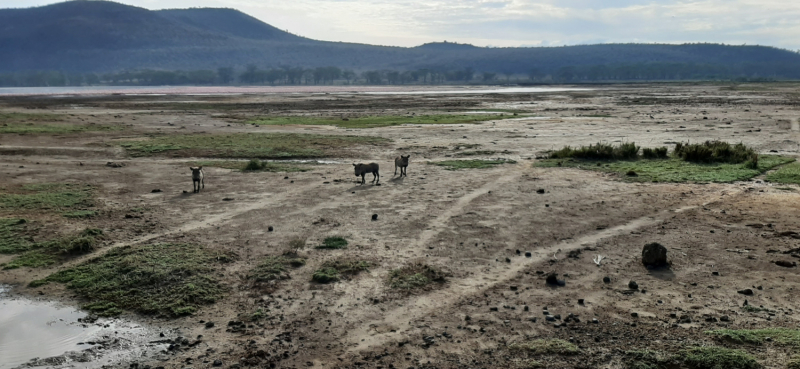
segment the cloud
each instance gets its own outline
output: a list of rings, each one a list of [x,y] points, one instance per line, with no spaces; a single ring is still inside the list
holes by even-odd
[[[275,26],[303,36],[324,40],[405,46],[414,46],[425,42],[446,40],[484,45],[504,46],[582,44],[602,42],[640,42],[659,43],[714,42],[733,44],[760,44],[800,50],[800,21],[800,2],[780,0],[476,0],[428,0],[423,2],[406,0],[303,0],[281,1],[241,0],[120,0],[124,3],[153,9],[208,6],[237,8]],[[22,7],[55,2],[51,0],[3,0],[3,6]]]

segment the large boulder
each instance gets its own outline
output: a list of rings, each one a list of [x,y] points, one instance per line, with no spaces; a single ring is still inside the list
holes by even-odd
[[[658,267],[668,265],[667,256],[667,249],[662,245],[658,243],[652,243],[645,245],[642,251],[642,262],[645,266],[652,267]]]

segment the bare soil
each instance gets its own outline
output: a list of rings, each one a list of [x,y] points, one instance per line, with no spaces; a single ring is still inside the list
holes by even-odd
[[[286,94],[226,96],[11,97],[0,99],[0,112],[38,112],[64,115],[64,122],[124,126],[125,130],[63,135],[0,135],[0,188],[31,183],[75,182],[96,185],[101,217],[77,220],[45,216],[53,229],[102,228],[110,238],[101,250],[50,269],[0,270],[0,283],[15,285],[15,292],[82,304],[59,284],[28,288],[28,283],[122,245],[158,242],[191,242],[239,255],[220,275],[229,292],[223,300],[189,317],[169,320],[133,316],[152,325],[179,330],[186,337],[201,337],[201,343],[149,358],[131,358],[117,365],[211,368],[218,359],[224,367],[494,368],[529,367],[532,358],[550,368],[624,368],[627,350],[647,349],[673,353],[688,346],[713,345],[742,348],[703,333],[716,328],[796,327],[799,321],[798,268],[783,268],[773,262],[800,260],[784,252],[800,247],[789,231],[799,231],[800,187],[765,183],[761,178],[730,184],[674,184],[630,183],[615,175],[564,168],[533,168],[537,156],[566,145],[632,141],[647,148],[716,139],[744,143],[759,152],[798,157],[799,86],[791,84],[756,85],[646,85],[599,87],[592,91],[525,94],[437,95]],[[157,133],[276,132],[379,136],[393,141],[382,146],[365,146],[298,173],[244,172],[206,166],[205,190],[192,195],[188,162],[204,158],[131,157],[114,143]],[[513,119],[461,125],[400,126],[360,130],[320,126],[253,126],[240,123],[250,117],[292,115],[326,116],[491,111],[518,113]],[[268,289],[256,289],[244,278],[265,256],[280,254],[298,236],[308,242],[298,253],[308,262]],[[415,263],[424,263],[446,272],[446,282],[412,292],[391,289],[387,283],[390,271]],[[336,283],[316,284],[310,277],[325,261],[339,258],[370,261],[370,270]],[[530,357],[507,348],[511,343],[540,338],[560,338],[578,345],[579,354]],[[497,153],[472,158],[515,160],[489,169],[448,170],[425,162],[453,159],[466,148]],[[785,368],[793,349],[769,344],[748,348],[766,368]],[[642,246],[655,241],[668,247],[670,268],[650,271],[641,264]],[[360,186],[353,174],[352,162],[380,163],[382,184]],[[392,176],[395,156],[411,154],[408,178]],[[350,243],[345,250],[314,249],[329,236],[342,236]],[[547,286],[544,277],[554,271],[565,286]],[[744,301],[770,311],[744,312]],[[244,320],[260,309],[267,318],[255,321]],[[546,321],[544,310],[562,319]],[[748,297],[736,292],[748,288],[755,292]],[[636,281],[640,290],[629,290],[629,281]],[[591,260],[599,254],[604,257],[599,266]],[[125,164],[118,168],[106,166],[109,161]],[[0,264],[14,256],[0,255]],[[126,217],[133,209],[143,215]]]

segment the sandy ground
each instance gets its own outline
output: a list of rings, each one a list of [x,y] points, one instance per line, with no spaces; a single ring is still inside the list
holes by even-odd
[[[794,327],[798,325],[798,269],[776,267],[774,260],[798,260],[780,253],[798,247],[798,241],[780,232],[797,231],[800,199],[797,186],[774,186],[761,180],[727,184],[646,184],[626,182],[612,175],[573,169],[531,167],[538,155],[565,145],[634,141],[644,147],[716,139],[745,143],[764,153],[798,156],[799,86],[777,85],[692,85],[616,86],[578,92],[469,95],[345,95],[289,94],[222,96],[7,97],[0,99],[0,111],[68,113],[68,121],[126,125],[125,131],[61,136],[0,135],[0,186],[45,182],[77,182],[98,185],[104,218],[52,225],[54,229],[76,229],[87,224],[105,228],[111,239],[99,254],[123,245],[170,241],[193,242],[238,254],[239,260],[227,266],[222,277],[231,290],[225,300],[184,319],[166,320],[131,317],[149,324],[179,330],[186,338],[203,334],[202,344],[158,356],[121,362],[172,368],[208,368],[218,359],[224,367],[494,368],[525,367],[524,357],[507,349],[507,344],[533,338],[562,338],[580,346],[581,355],[539,358],[550,368],[619,368],[626,350],[635,348],[674,351],[688,345],[721,344],[702,332],[719,327],[745,328]],[[207,167],[205,191],[195,195],[182,193],[192,187],[186,159],[128,157],[113,141],[150,132],[291,132],[381,136],[394,141],[386,146],[365,148],[358,156],[329,158],[334,164],[316,165],[306,173],[247,173]],[[268,115],[321,115],[346,116],[488,110],[509,108],[527,116],[480,124],[405,126],[358,130],[319,126],[254,127],[231,122],[241,117]],[[242,277],[264,256],[280,253],[291,238],[304,237],[310,247],[335,234],[351,241],[348,249],[331,251],[306,248],[300,252],[309,262],[267,293],[253,290]],[[429,291],[407,294],[392,291],[386,284],[388,272],[413,262],[424,262],[449,272],[447,282]],[[481,158],[503,157],[517,162],[489,169],[449,171],[425,162],[449,159],[465,144],[499,153]],[[340,256],[370,260],[373,268],[350,280],[327,285],[311,283],[311,274],[326,260]],[[642,246],[653,241],[668,246],[671,269],[651,272],[640,263]],[[0,272],[0,283],[15,285],[18,293],[39,293],[23,285],[55,271],[22,269]],[[350,162],[380,162],[383,186],[355,184]],[[273,318],[231,332],[226,323],[262,307]],[[770,345],[758,348],[766,367],[783,368],[790,352]],[[408,178],[392,177],[394,156],[411,154]],[[78,304],[69,292],[53,285],[40,289],[53,298]],[[544,274],[556,271],[567,285],[556,288],[545,286]],[[744,300],[773,312],[746,313],[740,309]],[[567,318],[571,313],[578,320],[546,322],[542,310]],[[130,208],[148,208],[143,218],[125,219]],[[641,290],[632,294],[627,285],[633,279]],[[743,288],[753,288],[753,297],[736,293]],[[108,161],[126,163],[122,168],[106,167]],[[598,255],[606,257],[598,267],[591,259]],[[198,107],[225,104],[226,110]],[[217,322],[210,330],[198,321]]]

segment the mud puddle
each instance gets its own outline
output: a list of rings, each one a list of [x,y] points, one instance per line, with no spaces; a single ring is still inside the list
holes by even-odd
[[[152,357],[167,349],[168,343],[161,343],[159,333],[142,325],[120,319],[98,319],[74,308],[44,301],[38,301],[22,297],[13,296],[8,286],[0,285],[0,369],[25,368],[97,368],[101,366],[119,362],[133,362]]]

